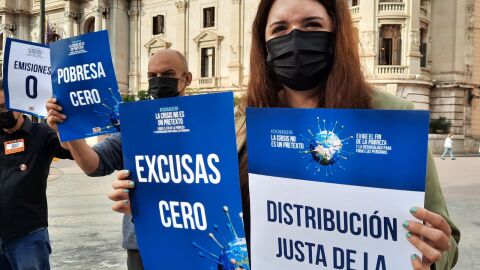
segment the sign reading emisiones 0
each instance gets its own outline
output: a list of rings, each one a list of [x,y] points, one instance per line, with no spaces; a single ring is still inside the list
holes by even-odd
[[[4,55],[4,86],[6,107],[9,109],[22,112],[43,118],[45,118],[47,114],[45,106],[46,100],[52,96],[50,50],[48,46],[27,41],[7,38]]]
[[[62,142],[115,132],[119,130],[119,120],[118,107],[121,100],[111,57],[107,31],[100,31],[58,41],[51,45],[52,55],[51,54],[53,92],[67,117],[66,121],[58,126]]]
[[[411,269],[410,255],[420,253],[407,239],[401,222],[414,219],[408,210],[414,206],[423,206],[424,202],[429,114],[425,111],[397,111],[318,109],[252,109],[247,110],[247,136],[249,160],[249,179],[251,218],[251,261],[253,269],[355,269],[370,270]],[[416,140],[405,140],[414,134]]]

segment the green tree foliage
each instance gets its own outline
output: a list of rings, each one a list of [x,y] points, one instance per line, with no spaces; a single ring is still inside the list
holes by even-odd
[[[446,119],[445,117],[439,117],[441,118],[431,120],[430,123],[430,133],[444,134],[448,134],[452,125],[451,121]]]

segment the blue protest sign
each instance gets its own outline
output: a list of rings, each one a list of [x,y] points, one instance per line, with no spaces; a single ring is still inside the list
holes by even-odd
[[[247,136],[249,160],[249,177],[251,220],[251,257],[253,269],[411,269],[410,254],[422,254],[408,242],[401,222],[414,219],[408,211],[413,206],[423,206],[425,186],[429,113],[424,111],[346,110],[336,109],[247,109]]]
[[[235,269],[240,266],[248,269],[248,258],[242,220],[242,210],[235,134],[232,93],[214,94],[172,98],[120,104],[121,126],[124,163],[136,183],[136,187],[130,195],[135,228],[143,263],[146,269]]]
[[[67,117],[64,123],[59,124],[60,140],[67,141],[117,132],[119,127],[118,105],[121,101],[111,56],[107,31],[100,31],[57,41],[51,45],[52,82],[53,92],[59,103],[63,108],[63,112]]]
[[[45,118],[47,114],[45,106],[46,100],[52,96],[51,74],[50,55],[50,50],[48,46],[18,39],[7,38],[4,52],[3,73],[4,80],[3,85],[5,93],[5,104],[8,109],[18,111],[39,117]]]

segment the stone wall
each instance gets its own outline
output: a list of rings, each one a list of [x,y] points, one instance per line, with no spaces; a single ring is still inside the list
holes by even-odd
[[[466,97],[467,89],[459,87],[446,87],[442,88],[437,86],[436,88],[432,89],[430,97],[431,105],[430,103],[431,119],[437,119],[441,117],[445,117],[452,122],[452,126],[450,132],[454,134],[464,135],[465,113]]]
[[[471,124],[470,126],[467,134],[471,135],[474,138],[480,139],[480,90],[478,89],[473,89],[470,98],[469,96],[470,102],[470,113],[471,117],[470,118]]]

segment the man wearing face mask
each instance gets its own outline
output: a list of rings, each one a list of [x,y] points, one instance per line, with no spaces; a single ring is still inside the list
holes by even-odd
[[[149,93],[152,99],[155,99],[180,96],[184,95],[186,87],[189,86],[192,80],[192,75],[188,70],[188,65],[184,56],[176,50],[164,49],[151,56],[148,66]],[[122,149],[120,132],[109,137],[104,141],[93,146],[93,148],[89,147],[84,140],[79,140],[63,143],[71,152],[75,160],[81,169],[89,176],[104,176],[113,173],[114,171],[123,169]],[[133,224],[129,215],[125,215],[123,222],[123,238],[122,245],[127,251],[127,265],[129,270],[143,269],[143,267],[139,253]],[[61,114],[61,108],[54,98],[48,100],[46,106],[48,113],[47,123],[58,132],[57,123],[61,123],[67,119],[65,115]],[[129,204],[129,200],[122,200],[122,203]],[[128,188],[122,191],[128,196]],[[129,184],[133,187],[134,182],[130,180]]]
[[[70,153],[65,149],[61,147],[56,133],[44,124],[32,123],[29,118],[18,112],[6,111],[4,91],[0,87],[0,269],[4,270],[17,269],[30,269],[41,270],[50,269],[49,258],[51,251],[47,226],[48,224],[46,189],[50,165],[54,157],[71,159]]]

